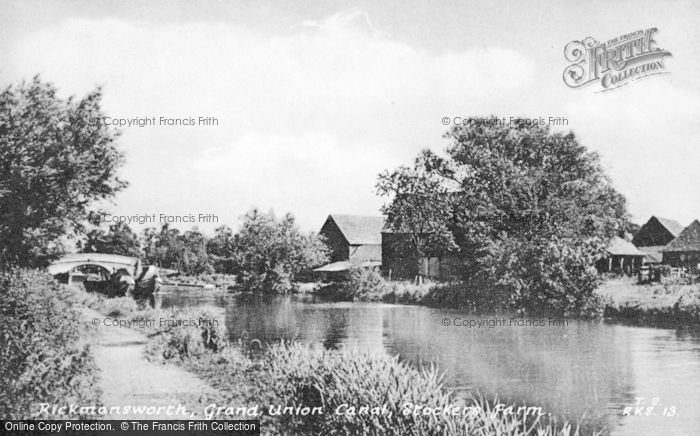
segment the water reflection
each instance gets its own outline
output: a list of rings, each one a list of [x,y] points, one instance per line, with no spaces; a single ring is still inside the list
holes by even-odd
[[[244,335],[269,343],[285,339],[295,339],[318,347],[333,348],[355,346],[378,353],[398,354],[402,359],[416,366],[435,364],[445,375],[445,381],[460,397],[480,392],[489,396],[497,394],[502,401],[542,406],[545,411],[574,418],[583,417],[597,427],[605,426],[614,435],[700,434],[700,337],[697,331],[635,327],[598,322],[570,321],[567,327],[522,327],[468,328],[442,325],[442,319],[469,318],[460,312],[422,307],[363,303],[317,303],[292,297],[260,298],[242,298],[189,292],[164,294],[163,306],[204,306],[224,308],[227,328],[234,339]],[[654,397],[661,399],[654,416],[623,416],[624,407],[634,406],[640,396],[650,403]],[[675,417],[663,416],[664,409],[673,406],[679,411]]]

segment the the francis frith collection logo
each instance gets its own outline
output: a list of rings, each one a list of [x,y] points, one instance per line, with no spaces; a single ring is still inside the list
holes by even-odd
[[[622,35],[605,42],[600,42],[591,37],[578,41],[572,41],[565,46],[565,57],[571,64],[564,69],[563,78],[566,85],[572,88],[576,88],[596,84],[601,88],[596,92],[605,92],[627,85],[636,80],[654,75],[668,73],[663,57],[672,56],[670,52],[657,46],[654,38],[657,28],[651,28]]]

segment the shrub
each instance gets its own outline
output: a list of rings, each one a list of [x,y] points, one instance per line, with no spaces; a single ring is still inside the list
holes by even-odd
[[[339,301],[383,301],[391,292],[394,288],[392,284],[384,280],[377,268],[364,268],[355,266],[350,269],[346,280],[321,286],[316,289],[315,293],[323,298]]]
[[[379,272],[377,268],[369,268],[353,267],[349,273],[348,279],[343,285],[343,294],[350,296],[353,300],[368,301],[379,301],[382,297],[390,288]]]
[[[413,304],[418,304],[423,303],[425,299],[434,289],[442,287],[443,285],[427,281],[419,284],[409,281],[402,281],[400,282],[393,282],[389,283],[389,291],[382,296],[382,301],[388,303]]]
[[[96,388],[96,369],[89,345],[84,344],[81,336],[85,331],[80,320],[80,312],[76,309],[80,303],[75,291],[60,285],[47,273],[34,270],[14,269],[0,273],[0,361],[2,369],[0,373],[0,415],[5,419],[25,419],[31,416],[31,409],[36,403],[43,402],[54,404],[75,403],[96,403],[99,397]]]
[[[205,311],[198,311],[185,310],[171,313],[168,320],[163,328],[154,334],[155,338],[147,347],[147,354],[150,358],[158,360],[162,359],[167,360],[177,358],[196,357],[208,352],[216,352],[221,351],[227,346],[226,332],[223,320],[219,319],[209,312]]]
[[[131,297],[117,297],[113,298],[107,298],[102,300],[98,311],[99,311],[110,317],[128,317],[139,310],[139,304]]]

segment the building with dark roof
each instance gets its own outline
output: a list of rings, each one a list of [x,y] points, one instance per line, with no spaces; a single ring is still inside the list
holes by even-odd
[[[662,249],[663,257],[663,263],[676,267],[689,267],[696,268],[700,263],[700,222],[696,219],[687,227],[672,241]]]
[[[646,254],[645,263],[650,264],[657,264],[661,263],[663,258],[662,249],[682,232],[683,226],[675,220],[660,217],[652,216],[640,229],[634,237],[632,243],[643,252]]]
[[[653,216],[640,228],[640,229],[634,237],[632,241],[636,247],[641,247],[664,246],[680,235],[683,230],[683,226],[675,220]]]
[[[340,272],[348,270],[352,265],[369,266],[380,266],[382,258],[382,245],[381,234],[384,223],[383,217],[371,216],[350,215],[330,214],[321,228],[320,233],[325,239],[330,251],[330,264],[317,268],[316,272]]]

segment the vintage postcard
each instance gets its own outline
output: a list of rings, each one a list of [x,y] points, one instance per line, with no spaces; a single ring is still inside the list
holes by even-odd
[[[700,3],[682,0],[544,1],[409,0],[403,1],[1,0],[0,13],[0,433],[11,435],[253,435],[696,436],[700,431]]]

